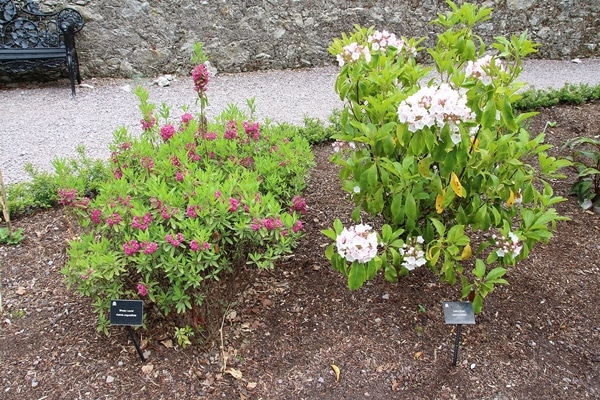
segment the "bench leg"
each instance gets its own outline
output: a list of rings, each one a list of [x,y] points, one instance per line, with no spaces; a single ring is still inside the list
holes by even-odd
[[[74,60],[73,58],[74,64],[74,69],[76,73],[76,77],[78,84],[81,84],[82,81],[79,69],[79,64],[77,51],[75,49],[74,51]]]
[[[73,56],[71,51],[67,51],[67,64],[69,77],[71,86],[72,96],[73,97],[77,96],[76,95],[75,88],[75,78],[76,73],[75,68],[73,61]]]

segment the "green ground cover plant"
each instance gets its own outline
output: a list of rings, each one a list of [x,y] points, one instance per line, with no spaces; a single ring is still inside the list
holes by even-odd
[[[578,178],[571,187],[570,194],[577,196],[579,203],[585,210],[594,207],[600,207],[600,135],[593,137],[578,137],[568,140],[563,147],[568,148],[573,152],[568,158],[576,169],[578,174]]]
[[[401,38],[389,32],[357,26],[353,32],[335,40],[329,49],[342,67],[335,88],[346,105],[341,116],[342,132],[336,136],[334,161],[341,166],[340,179],[356,204],[353,218],[357,225],[344,227],[339,219],[324,234],[334,241],[325,251],[333,267],[346,275],[350,289],[357,289],[382,270],[387,280],[395,281],[415,268],[427,264],[445,283],[461,285],[461,298],[471,300],[477,313],[481,311],[484,298],[499,284],[506,284],[506,270],[528,256],[535,244],[549,239],[557,221],[562,220],[552,205],[565,199],[554,195],[547,178],[561,177],[557,170],[570,164],[568,160],[558,160],[548,155],[543,133],[532,138],[523,123],[535,113],[518,113],[513,104],[523,97],[518,93],[524,84],[517,81],[524,57],[537,50],[525,33],[508,38],[497,37],[489,48],[475,32],[477,25],[489,20],[493,9],[465,3],[460,6],[447,0],[450,11],[431,22],[445,31],[437,35],[436,47],[421,49],[422,38]],[[378,233],[360,219],[364,213],[382,217],[385,223]],[[433,67],[416,62],[416,54],[425,50],[433,60]],[[489,231],[489,237],[471,247],[474,235]],[[437,76],[425,84],[421,83],[432,69]],[[530,163],[536,160],[539,173]]]

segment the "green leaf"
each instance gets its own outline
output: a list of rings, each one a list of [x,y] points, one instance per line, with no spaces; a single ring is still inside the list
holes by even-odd
[[[418,212],[416,202],[412,194],[413,193],[408,192],[406,196],[405,209],[406,214],[407,218],[408,218],[414,221],[417,220],[418,216]]]
[[[503,276],[507,271],[505,268],[499,267],[497,267],[493,269],[487,274],[485,281],[493,281]],[[477,276],[481,278],[483,276]]]
[[[367,276],[367,272],[365,266],[355,261],[352,263],[348,277],[348,286],[350,290],[355,290],[359,289],[363,285],[366,280]]]
[[[394,224],[399,225],[403,223],[405,215],[403,204],[403,197],[402,193],[398,193],[393,197],[390,209],[391,207],[392,221]]]
[[[481,312],[483,304],[483,297],[479,294],[477,293],[473,301],[473,306],[474,312],[475,314],[479,314]]]
[[[480,259],[476,259],[476,265],[473,271],[473,274],[478,278],[482,280],[484,276],[486,271],[486,267],[484,262]]]
[[[330,229],[325,229],[327,230],[322,230],[321,233],[327,237],[332,240],[336,240],[337,236],[336,232],[334,230]]]
[[[436,231],[437,231],[440,238],[443,238],[445,234],[446,229],[444,225],[438,220],[434,218],[430,218],[431,221],[435,227]]]
[[[386,280],[390,282],[395,283],[398,281],[398,274],[396,269],[393,265],[389,264],[388,264],[385,269],[384,274]]]

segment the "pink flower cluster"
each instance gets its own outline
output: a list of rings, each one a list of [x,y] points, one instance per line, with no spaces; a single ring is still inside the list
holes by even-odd
[[[203,134],[203,138],[210,141],[215,140],[217,137],[217,133],[215,132],[207,132]]]
[[[194,84],[194,89],[199,95],[201,98],[206,92],[209,81],[210,75],[209,71],[206,65],[204,63],[195,67],[192,71],[192,77]]]
[[[191,242],[190,240],[190,248],[192,251],[196,251],[209,250],[211,246],[210,245],[208,242],[204,242],[201,244],[199,244],[196,240],[192,240]]]
[[[307,210],[307,207],[305,198],[299,196],[295,196],[292,200],[292,204],[291,209],[293,211],[299,212],[301,214],[306,214]]]
[[[138,294],[141,296],[146,296],[148,293],[148,291],[145,285],[141,283],[140,282],[137,286]]]
[[[149,255],[152,254],[158,250],[158,244],[155,242],[139,242],[133,239],[126,242],[124,242],[122,246],[124,251],[127,256],[132,256],[136,254],[141,251],[145,254]]]
[[[102,223],[102,211],[99,209],[93,209],[90,215],[90,219],[95,223],[98,224]]]
[[[250,226],[253,231],[257,231],[264,227],[265,228],[270,231],[278,229],[283,227],[283,223],[279,217],[270,217],[261,220],[254,218]]]
[[[229,140],[237,139],[239,136],[238,137],[237,122],[234,120],[227,122],[225,130],[224,137],[225,138]]]
[[[145,117],[146,118],[140,120],[141,125],[143,130],[145,131],[149,130],[154,127],[156,123],[156,118],[155,120],[154,116],[150,115],[151,116]]]
[[[123,243],[123,249],[125,253],[127,256],[131,256],[137,253],[140,249],[140,245],[138,241],[134,239],[127,242]]]
[[[153,158],[149,156],[143,156],[142,158],[141,156],[140,162],[141,166],[151,171],[154,169],[155,165]]]
[[[158,244],[155,242],[143,242],[140,244],[141,250],[142,248],[143,253],[148,255],[152,254],[158,250]]]
[[[150,213],[146,213],[143,217],[135,216],[134,215],[132,223],[132,227],[136,229],[146,230],[148,227],[150,223],[154,219]]]
[[[343,47],[342,52],[337,55],[336,58],[338,62],[340,67],[344,66],[347,63],[352,63],[357,61],[362,58],[367,62],[371,62],[371,55],[368,47],[360,45],[355,42]]]
[[[175,235],[168,234],[165,236],[165,240],[173,246],[178,248],[181,244],[181,243],[185,241],[184,235],[180,232]]]
[[[194,118],[194,116],[190,113],[184,113],[181,117],[181,121],[183,125],[187,126],[191,120],[192,121]]]
[[[65,206],[71,206],[75,205],[77,198],[77,190],[75,189],[58,189],[58,194],[60,198],[60,203]]]
[[[258,141],[260,138],[259,123],[257,122],[251,123],[253,122],[243,122],[243,126],[245,131],[248,136],[249,137],[256,141]]]
[[[240,201],[232,197],[230,197],[229,200],[229,204],[230,206],[229,211],[231,212],[235,212],[238,208],[240,204]]]
[[[297,220],[292,227],[292,231],[295,233],[297,233],[302,230],[303,226],[302,222],[299,220]]]
[[[192,143],[187,143],[184,148],[188,151],[187,156],[189,161],[195,162],[200,160],[202,158],[196,152],[196,147],[197,147],[196,143],[190,142]]]
[[[110,227],[112,227],[114,225],[118,225],[121,221],[122,220],[120,214],[119,214],[115,212],[110,216],[106,218],[106,221],[109,226]]]
[[[200,206],[193,205],[189,205],[186,212],[186,216],[190,218],[194,218],[198,216],[198,215],[197,211],[202,209],[201,208]]]
[[[422,88],[416,93],[412,95],[402,102],[398,108],[398,118],[401,123],[407,123],[409,131],[415,132],[426,127],[430,128],[434,125],[441,129],[445,124],[449,124],[452,132],[457,132],[459,123],[475,120],[475,115],[467,104],[467,98],[464,92],[451,88],[448,84],[444,83],[437,87],[426,87]]]
[[[173,125],[168,124],[163,126],[162,126],[160,130],[160,135],[163,140],[166,141],[173,137],[175,133],[175,129]]]

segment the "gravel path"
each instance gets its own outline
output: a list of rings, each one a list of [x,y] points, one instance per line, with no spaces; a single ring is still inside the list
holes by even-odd
[[[178,116],[182,113],[181,106],[188,105],[195,111],[195,93],[189,78],[179,77],[168,87],[152,86],[149,80],[88,79],[83,82],[94,87],[79,87],[77,98],[71,98],[67,81],[39,84],[22,84],[18,88],[0,89],[0,165],[6,184],[28,179],[22,167],[29,162],[43,170],[51,170],[51,160],[57,157],[73,157],[78,144],[84,144],[90,156],[106,158],[113,131],[120,126],[131,128],[131,132],[139,132],[139,114],[137,97],[131,92],[123,89],[127,86],[134,89],[138,84],[146,87],[150,93],[150,101],[159,104],[163,102],[172,106],[172,115]],[[209,119],[218,114],[231,102],[246,110],[246,99],[255,98],[258,121],[269,118],[276,122],[302,123],[304,117],[308,116],[326,121],[332,110],[343,107],[333,88],[339,68],[332,66],[309,69],[257,72],[234,74],[219,74],[212,79],[209,85]],[[526,62],[521,79],[536,88],[561,87],[567,82],[574,83],[600,84],[600,59],[586,59],[581,62],[531,60]]]

